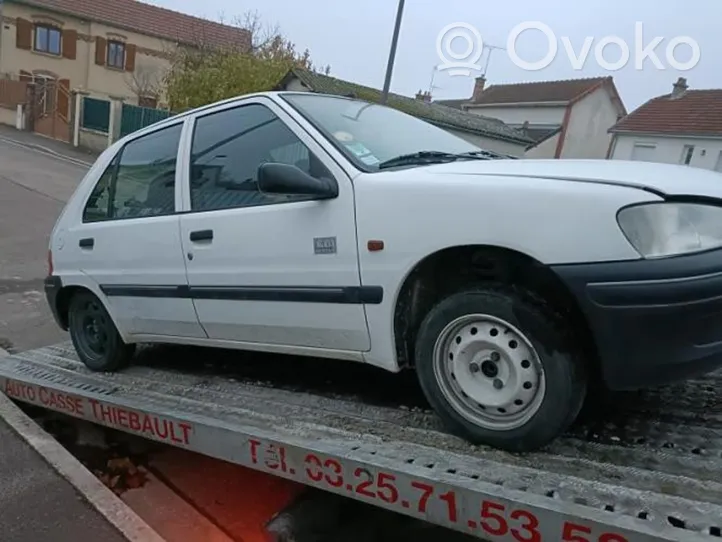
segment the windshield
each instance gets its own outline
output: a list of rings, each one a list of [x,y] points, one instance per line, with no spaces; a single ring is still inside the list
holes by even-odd
[[[298,93],[300,94],[284,94],[283,98],[294,106],[342,152],[360,168],[366,171],[377,171],[379,164],[400,156],[427,151],[435,151],[456,154],[460,153],[479,152],[479,148],[444,130],[410,115],[388,107],[340,97]]]

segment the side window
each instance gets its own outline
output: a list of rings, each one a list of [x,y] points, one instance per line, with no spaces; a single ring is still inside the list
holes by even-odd
[[[126,144],[99,179],[86,205],[83,216],[83,222],[103,220],[167,215],[175,212],[175,179],[177,151],[183,124],[177,124],[134,140]]]
[[[265,106],[253,104],[239,107],[200,117],[196,120],[191,151],[191,210],[201,211],[272,204],[305,199],[297,196],[282,196],[260,193],[257,183],[257,169],[264,162],[277,162],[294,165],[316,178],[333,178],[331,173],[320,161],[276,115]]]
[[[86,204],[83,214],[83,222],[94,222],[103,220],[107,220],[110,216],[110,195],[111,187],[118,161],[118,154],[109,165],[98,180]]]

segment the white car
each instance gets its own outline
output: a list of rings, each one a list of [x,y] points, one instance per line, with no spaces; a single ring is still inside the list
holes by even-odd
[[[171,343],[283,353],[361,362],[394,372],[413,367],[428,399],[451,431],[471,441],[513,451],[529,451],[543,446],[565,430],[578,415],[589,386],[600,384],[612,389],[637,389],[711,371],[722,364],[722,175],[689,167],[622,161],[510,160],[480,149],[443,130],[394,109],[347,98],[299,92],[250,94],[175,116],[120,139],[98,158],[61,214],[51,236],[46,296],[60,326],[69,332],[80,359],[93,371],[114,371],[129,363],[136,343]]]

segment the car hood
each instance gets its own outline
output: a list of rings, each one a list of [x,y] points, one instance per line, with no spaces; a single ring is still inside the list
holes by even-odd
[[[484,160],[462,161],[435,165],[424,168],[430,174],[469,176],[507,176],[596,183],[633,187],[669,196],[702,196],[722,199],[722,174],[716,172],[688,166],[645,162],[614,160],[590,160],[550,159],[534,160],[520,159],[518,160]]]

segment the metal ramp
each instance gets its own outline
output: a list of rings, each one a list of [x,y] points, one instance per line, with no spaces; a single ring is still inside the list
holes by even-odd
[[[518,455],[472,446],[442,431],[433,414],[367,405],[357,400],[332,398],[234,382],[230,379],[136,366],[115,374],[91,373],[78,361],[69,343],[0,358],[0,390],[14,399],[293,480],[489,540],[524,542],[612,542],[666,540],[711,542],[722,539],[722,374],[641,395],[623,409],[624,424],[614,421],[598,426],[579,427],[538,454]]]

